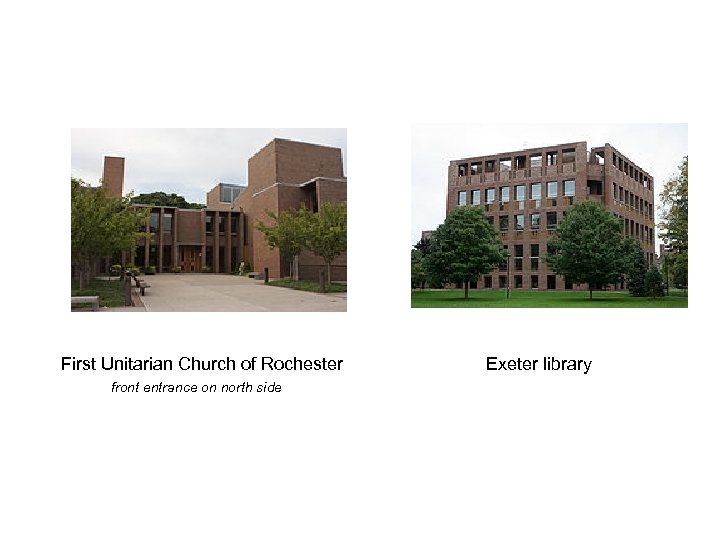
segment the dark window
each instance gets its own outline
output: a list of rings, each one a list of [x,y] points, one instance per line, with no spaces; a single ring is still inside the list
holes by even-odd
[[[557,227],[557,212],[547,212],[546,216],[547,226],[548,229],[553,229]]]
[[[531,275],[531,288],[534,289],[538,289],[539,287],[539,279],[537,275]]]
[[[150,233],[154,233],[158,232],[159,226],[159,212],[155,211],[153,211],[150,215]]]
[[[165,212],[163,215],[163,232],[169,233],[172,232],[172,221],[173,217],[171,213]]]
[[[521,289],[523,286],[523,277],[520,275],[516,276],[515,277],[515,288],[517,289]]]
[[[547,278],[547,289],[552,290],[556,289],[556,276],[554,275],[548,275]]]
[[[484,288],[492,288],[492,276],[485,276],[484,279]]]
[[[206,215],[205,221],[206,225],[206,233],[208,234],[212,234],[213,232],[213,216],[209,215]]]
[[[500,216],[500,231],[507,231],[509,227],[509,219],[507,215],[503,215],[505,216]]]

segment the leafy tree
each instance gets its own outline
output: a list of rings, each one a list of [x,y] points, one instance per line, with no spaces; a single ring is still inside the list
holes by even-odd
[[[688,252],[688,157],[685,156],[682,163],[679,167],[680,173],[666,183],[659,197],[663,206],[660,227],[663,231],[660,235],[676,253]]]
[[[277,215],[269,211],[265,211],[274,222],[274,226],[260,222],[255,226],[263,234],[266,242],[271,248],[278,248],[283,256],[291,257],[293,261],[292,278],[297,281],[299,277],[299,255],[306,246],[311,213],[304,207],[297,211],[284,211]]]
[[[646,296],[647,292],[646,287],[646,279],[648,268],[648,266],[640,245],[636,243],[634,247],[631,262],[628,278],[628,289],[631,295],[639,297]]]
[[[591,300],[593,289],[598,289],[618,281],[622,275],[629,271],[632,263],[635,241],[623,237],[623,226],[620,220],[599,204],[593,201],[586,201],[570,207],[566,216],[557,228],[554,235],[548,242],[548,253],[546,260],[549,266],[554,272],[562,274],[573,283],[588,283]]]
[[[468,298],[469,283],[478,280],[481,275],[487,273],[502,263],[506,256],[501,243],[493,226],[489,224],[482,210],[478,207],[459,207],[451,212],[435,232],[427,259],[427,269],[431,280],[443,283],[462,282],[464,286],[464,297]]]
[[[420,252],[423,257],[428,254],[432,245],[432,241],[428,238],[422,238],[415,244],[414,248]]]
[[[651,296],[654,298],[658,296],[663,296],[664,291],[663,286],[663,279],[658,268],[655,264],[651,264],[647,272],[645,278],[645,284],[646,294]]]
[[[143,204],[157,206],[162,206],[175,207],[185,209],[200,209],[205,208],[205,205],[198,203],[191,203],[185,200],[184,196],[175,194],[176,193],[169,194],[162,192],[154,192],[146,194],[140,194],[131,198],[132,204]]]
[[[673,254],[666,254],[662,273],[667,276],[668,283],[674,287],[681,288],[686,288],[688,285],[688,252]]]
[[[145,234],[138,232],[146,222],[149,213],[145,210],[130,209],[130,197],[108,197],[103,187],[95,188],[78,179],[71,178],[71,251],[72,263],[78,273],[81,289],[85,279],[90,276],[92,264],[99,258],[112,255],[118,252],[134,249],[137,239]]]
[[[307,232],[306,245],[309,250],[323,259],[327,266],[328,282],[331,282],[331,264],[338,256],[347,250],[347,208],[345,203],[334,204],[330,203],[322,203],[317,213],[307,212],[304,219],[307,223]]]
[[[422,251],[414,248],[411,252],[411,288],[419,287],[424,288],[425,283],[427,280],[427,272],[425,266],[425,262]]]

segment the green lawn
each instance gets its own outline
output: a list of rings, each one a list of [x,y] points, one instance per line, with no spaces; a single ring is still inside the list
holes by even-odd
[[[270,281],[268,284],[272,286],[283,287],[312,292],[320,292],[319,283],[314,281],[293,281],[288,279],[282,280]],[[326,285],[326,292],[333,293],[346,292],[346,283],[331,283]]]
[[[74,281],[71,288],[71,296],[100,296],[100,306],[107,307],[116,307],[125,305],[125,297],[121,282],[117,280],[108,281],[102,280],[92,280],[81,290],[77,290],[77,285]]]
[[[592,301],[587,291],[510,291],[510,298],[506,300],[506,292],[497,290],[470,290],[468,299],[464,300],[464,291],[460,289],[450,289],[446,290],[413,290],[411,296],[411,307],[416,308],[577,308],[686,308],[688,304],[687,291],[670,291],[670,296],[659,298],[635,298],[624,292],[604,292],[594,291]]]

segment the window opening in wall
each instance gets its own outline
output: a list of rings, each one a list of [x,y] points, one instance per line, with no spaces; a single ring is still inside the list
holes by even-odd
[[[206,234],[212,234],[213,232],[213,216],[209,215],[206,215],[205,221],[206,225]]]
[[[227,184],[220,184],[221,188],[220,199],[221,202],[230,203],[243,191],[243,187],[235,185]]]
[[[629,168],[629,175],[631,178],[635,178],[635,173],[634,168],[635,167],[631,166]]]
[[[172,213],[166,211],[163,215],[163,232],[167,233],[171,233],[172,231],[172,220],[173,218]]]
[[[472,194],[471,201],[472,205],[477,205],[481,204],[481,190],[472,190]]]
[[[515,200],[518,201],[524,201],[525,199],[525,185],[517,185],[514,187],[515,195]]]
[[[494,172],[496,171],[496,167],[494,159],[490,161],[485,161],[485,172]]]
[[[500,231],[503,232],[508,231],[509,225],[509,217],[506,215],[502,215],[499,217]]]
[[[618,187],[616,183],[613,183],[613,198],[614,200],[618,200]]]
[[[531,199],[535,201],[535,206],[539,208],[541,197],[541,184],[539,183],[534,183],[530,185],[531,189]]]
[[[563,190],[564,196],[566,196],[570,197],[575,196],[575,180],[573,179],[569,179],[564,181],[563,182]]]
[[[506,203],[510,201],[510,187],[508,186],[502,186],[500,189],[500,199],[502,203]]]
[[[531,260],[531,270],[538,270],[539,266],[539,244],[531,244],[531,254],[530,252]]]
[[[220,234],[224,234],[225,232],[225,221],[226,221],[224,216],[218,216],[218,229]]]
[[[563,164],[568,163],[574,163],[575,161],[575,149],[573,148],[571,149],[563,149],[562,152],[562,162]]]
[[[515,230],[520,231],[524,230],[525,218],[524,214],[518,214],[514,216],[515,218]]]
[[[149,230],[152,234],[158,232],[159,226],[159,211],[153,211],[152,213],[151,211],[149,225],[150,226]]]
[[[553,152],[547,152],[546,155],[546,165],[549,166],[556,165],[557,163],[557,152],[555,151]]]
[[[626,175],[628,175],[629,171],[629,163],[624,161],[623,170]]]
[[[540,167],[542,164],[542,154],[537,153],[539,154],[532,154],[530,157],[530,166],[533,167]]]
[[[556,288],[556,276],[554,275],[549,275],[547,276],[546,277],[547,285],[547,289],[550,290],[555,290]]]
[[[470,164],[470,169],[471,175],[475,175],[479,173],[481,170],[481,162],[474,162]]]
[[[494,217],[492,216],[487,216],[487,220],[489,224],[494,226]]]
[[[552,182],[547,182],[546,187],[547,198],[557,198],[557,182],[555,181],[550,181]]]
[[[602,195],[602,181],[598,180],[588,180],[587,185],[587,191],[589,195]]]
[[[526,168],[527,158],[526,156],[519,156],[515,158],[515,161],[516,169],[522,169]]]
[[[467,174],[467,164],[462,164],[458,166],[458,176],[466,176]]]
[[[530,215],[531,221],[531,230],[537,230],[540,228],[541,220],[540,216],[542,216],[538,213],[533,213]]]
[[[507,287],[507,277],[504,275],[500,275],[499,278],[499,288],[502,289],[506,289]]]
[[[531,275],[531,288],[534,289],[538,289],[539,287],[539,277],[536,275]]]
[[[504,272],[506,272],[508,268],[507,266],[508,264],[508,260],[509,259],[505,258],[498,266],[499,271]],[[503,249],[506,254],[506,257],[510,257],[509,256],[507,249],[508,251],[508,246],[504,244]]]
[[[495,188],[487,188],[485,191],[485,200],[487,204],[491,204],[494,203],[495,199]]]
[[[565,286],[564,286],[566,290],[572,290],[573,288],[573,283],[566,277],[564,277],[565,282]]]
[[[492,289],[492,276],[485,276],[484,279],[484,288],[490,289],[491,287]]]
[[[515,254],[514,262],[515,260],[514,266],[515,270],[522,270],[523,266],[523,245],[515,245],[514,250],[514,256]]]
[[[514,281],[515,281],[515,285],[514,285],[516,289],[521,289],[523,285],[523,281],[522,276],[515,276]]]
[[[500,166],[500,170],[501,172],[508,171],[511,169],[511,160],[508,156],[508,158],[503,158],[499,159]]]
[[[547,229],[555,229],[557,226],[557,212],[547,212],[546,217],[547,225]]]
[[[613,166],[617,166],[617,157],[615,153],[613,153],[612,162]]]
[[[643,176],[643,187],[647,188],[648,186],[648,177],[644,175]]]
[[[463,191],[459,191],[458,194],[457,205],[460,206],[465,206],[467,203],[467,192]]]
[[[604,165],[605,158],[604,157],[604,151],[595,151],[595,154],[597,162],[600,165]]]

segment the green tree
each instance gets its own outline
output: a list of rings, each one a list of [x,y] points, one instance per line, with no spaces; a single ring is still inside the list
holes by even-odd
[[[345,203],[334,204],[330,203],[322,203],[317,213],[307,212],[303,219],[307,224],[307,232],[306,245],[309,250],[323,259],[327,266],[327,280],[331,283],[331,264],[339,255],[347,251],[347,208]]]
[[[588,283],[591,298],[592,291],[616,282],[631,269],[635,242],[623,236],[623,226],[620,220],[599,204],[593,201],[586,201],[570,207],[565,218],[561,222],[548,242],[548,253],[546,261],[551,269],[574,283]]]
[[[427,256],[427,268],[431,281],[442,283],[455,283],[462,282],[464,286],[464,298],[468,298],[469,283],[478,280],[481,275],[487,273],[505,261],[506,256],[501,243],[493,226],[489,224],[482,210],[477,207],[459,207],[450,213],[434,234],[430,250]]]
[[[663,279],[658,268],[655,264],[651,264],[645,276],[645,286],[646,294],[654,298],[658,296],[663,296],[664,291],[663,286]]]
[[[646,279],[648,267],[645,257],[639,244],[635,243],[635,244],[631,258],[631,265],[628,276],[628,289],[631,295],[638,297],[646,296],[647,292],[646,287]]]
[[[205,205],[198,203],[191,203],[185,200],[184,196],[173,193],[171,195],[164,192],[154,192],[135,196],[131,199],[132,204],[142,204],[156,206],[160,206],[175,207],[183,209],[200,209],[205,208]]]
[[[79,278],[79,285],[82,289],[85,279],[90,276],[93,264],[98,258],[112,255],[118,252],[131,250],[136,246],[137,239],[146,233],[137,232],[144,226],[148,217],[148,211],[130,208],[130,197],[108,197],[104,188],[94,188],[79,179],[71,178],[71,253],[72,263]]]
[[[292,258],[292,280],[299,280],[299,255],[306,246],[309,232],[310,212],[303,207],[297,211],[284,211],[276,215],[270,211],[265,210],[267,214],[275,223],[270,225],[260,222],[255,226],[263,234],[266,242],[272,249],[277,248],[283,256]]]
[[[425,283],[427,280],[427,272],[425,266],[425,259],[422,252],[417,249],[411,249],[411,288],[419,287],[424,288]]]
[[[676,253],[688,252],[688,157],[685,156],[682,163],[679,167],[679,174],[669,180],[665,185],[660,195],[662,207],[660,227],[661,231],[660,236],[672,249]]]

